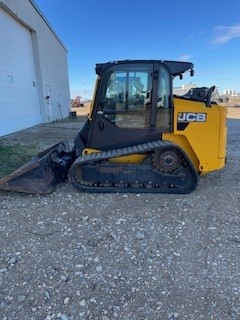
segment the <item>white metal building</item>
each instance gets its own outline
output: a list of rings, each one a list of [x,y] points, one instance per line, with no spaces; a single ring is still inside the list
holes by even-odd
[[[67,62],[67,50],[33,0],[0,0],[0,136],[15,132],[41,123],[50,122],[54,120],[63,118],[69,116],[70,106],[70,95]]]

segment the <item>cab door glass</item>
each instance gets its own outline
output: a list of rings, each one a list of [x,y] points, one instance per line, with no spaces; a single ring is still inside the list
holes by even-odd
[[[160,70],[160,75],[158,88],[157,107],[158,108],[169,108],[170,104],[170,100],[171,84],[171,80],[169,72],[163,67],[161,67]]]
[[[150,121],[151,97],[152,77],[151,75],[152,65],[140,66],[129,66],[129,65],[122,69],[116,68],[113,67],[107,81],[107,86],[105,96],[101,105],[104,116],[106,118],[120,128],[148,128]]]
[[[171,114],[170,110],[171,106],[171,76],[168,71],[165,67],[161,66],[160,69],[160,75],[158,81],[157,106],[156,104],[157,111],[156,114],[156,126],[159,128],[166,128],[164,129],[170,128],[170,123],[171,119],[170,118]]]

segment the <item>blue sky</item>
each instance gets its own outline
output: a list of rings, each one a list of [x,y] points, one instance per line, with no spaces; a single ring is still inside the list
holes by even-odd
[[[34,0],[68,50],[68,58],[70,89],[72,96],[80,95],[84,98],[91,98],[95,80],[95,63],[126,59],[154,59],[188,61],[194,62],[196,75],[192,78],[185,76],[181,82],[175,82],[176,86],[191,82],[195,83],[199,86],[209,86],[216,85],[220,93],[225,89],[233,89],[240,93],[240,0],[204,0],[200,1],[188,0],[174,0],[170,1],[154,0],[60,0]]]

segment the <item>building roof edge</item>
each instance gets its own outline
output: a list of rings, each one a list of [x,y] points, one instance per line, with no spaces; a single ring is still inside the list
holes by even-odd
[[[57,34],[47,19],[37,5],[34,0],[29,0],[29,1],[37,12],[41,17],[44,21],[48,27],[57,39],[67,53],[68,53],[68,51],[66,47],[63,43],[62,41]]]

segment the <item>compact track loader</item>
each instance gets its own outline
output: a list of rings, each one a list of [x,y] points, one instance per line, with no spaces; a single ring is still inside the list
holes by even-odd
[[[186,62],[151,60],[127,60],[105,63],[96,65],[96,72],[98,76],[91,111],[84,126],[75,139],[74,148],[70,150],[67,142],[62,142],[39,155],[30,162],[10,175],[0,180],[0,189],[34,193],[46,193],[51,192],[55,184],[64,180],[68,177],[72,185],[81,191],[94,192],[107,192],[188,193],[196,189],[199,174],[203,174],[223,168],[225,164],[226,152],[226,108],[211,102],[211,97],[214,87],[208,88],[204,87],[191,89],[188,93],[182,96],[173,95],[173,78],[177,76],[181,78],[186,71],[194,74],[192,63]]]

